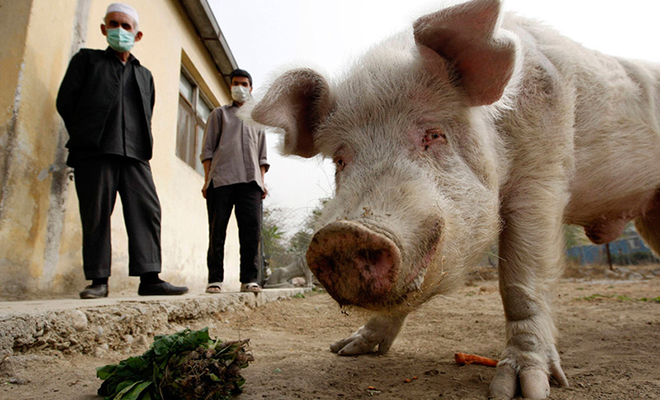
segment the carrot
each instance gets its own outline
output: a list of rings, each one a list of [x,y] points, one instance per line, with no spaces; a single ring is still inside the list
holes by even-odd
[[[494,367],[497,366],[498,360],[493,359],[472,354],[463,353],[455,353],[455,362],[460,365],[475,364]]]

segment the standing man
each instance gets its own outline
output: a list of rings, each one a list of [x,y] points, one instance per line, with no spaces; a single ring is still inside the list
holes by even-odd
[[[262,199],[266,197],[267,191],[264,185],[264,175],[269,169],[267,156],[265,132],[243,123],[237,116],[238,109],[250,98],[252,90],[252,78],[246,70],[236,69],[230,74],[232,104],[214,109],[209,117],[200,158],[204,166],[205,178],[202,194],[207,202],[209,225],[209,247],[207,257],[207,264],[209,272],[206,293],[221,293],[224,276],[224,249],[227,225],[234,206],[239,230],[240,254],[240,272],[241,292],[258,292],[262,289],[257,283],[259,258],[258,253],[261,230],[261,211]]]
[[[185,287],[177,287],[161,280],[158,276],[161,270],[161,245],[160,240],[161,210],[149,163],[152,156],[151,116],[155,100],[155,93],[152,75],[130,52],[135,42],[139,42],[144,34],[138,30],[138,13],[126,4],[114,3],[108,7],[101,30],[110,46],[105,50],[82,49],[71,60],[57,97],[57,108],[65,123],[70,138],[66,146],[70,150],[66,164],[74,168],[75,185],[78,196],[83,236],[83,267],[86,279],[93,281],[79,295],[84,299],[108,297],[108,280],[111,270],[111,217],[118,192],[121,198],[129,242],[129,276],[140,276],[139,295],[181,295],[189,290]]]

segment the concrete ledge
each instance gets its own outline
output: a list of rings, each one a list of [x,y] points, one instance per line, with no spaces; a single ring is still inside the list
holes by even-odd
[[[289,298],[309,290],[300,288],[265,289],[260,293],[189,294],[181,296],[162,296],[109,298],[94,300],[66,299],[13,302],[0,302],[0,360],[15,353],[28,352],[35,349],[59,351],[65,354],[78,353],[88,354],[101,352],[105,350],[124,350],[136,346],[147,346],[152,337],[177,324],[185,325],[187,321],[208,318],[221,319],[222,312],[237,309],[257,307],[272,301]]]

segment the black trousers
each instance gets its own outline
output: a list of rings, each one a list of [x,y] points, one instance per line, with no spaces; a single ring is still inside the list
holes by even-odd
[[[262,191],[256,182],[244,183],[215,187],[211,183],[206,193],[209,227],[209,247],[207,257],[207,264],[209,272],[208,283],[224,282],[224,250],[227,225],[234,207],[239,233],[240,255],[240,283],[247,283],[256,282],[258,277],[259,247],[261,227],[261,217]]]
[[[83,236],[83,268],[87,280],[110,277],[112,252],[111,243],[111,219],[118,192],[121,198],[129,243],[129,276],[139,276],[145,272],[161,272],[161,242],[160,238],[161,220],[161,209],[149,163],[126,157],[108,155],[82,160],[78,160],[74,168],[75,183],[79,204]]]

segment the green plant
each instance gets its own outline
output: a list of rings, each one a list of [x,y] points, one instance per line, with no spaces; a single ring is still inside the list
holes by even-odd
[[[640,298],[639,301],[646,302],[653,302],[660,303],[660,297],[655,297],[657,298]]]
[[[591,301],[599,299],[615,299],[621,301],[627,301],[648,302],[655,302],[660,303],[660,297],[652,298],[644,298],[646,297],[635,299],[630,297],[626,295],[609,295],[593,294],[593,295],[581,297],[576,298],[577,301]]]
[[[247,367],[249,361],[253,361],[253,357],[246,349],[249,339],[240,341],[226,342],[210,339],[207,328],[198,331],[184,330],[171,335],[156,336],[149,350],[141,356],[131,357],[116,364],[111,364],[97,368],[97,376],[104,381],[97,392],[107,400],[158,400],[173,399],[196,400],[224,400],[241,392],[241,388],[245,381],[239,371]]]

